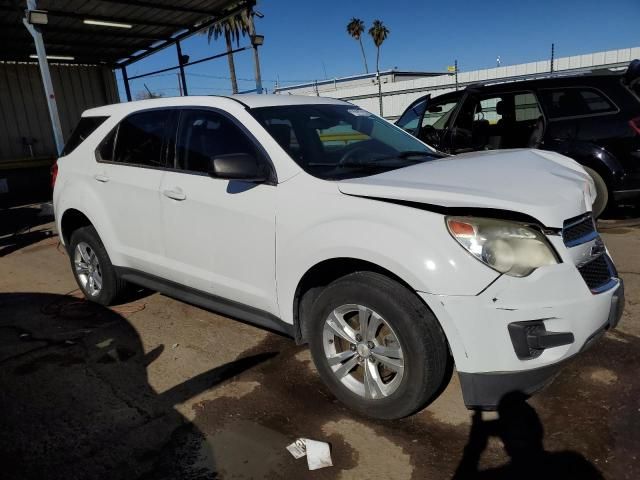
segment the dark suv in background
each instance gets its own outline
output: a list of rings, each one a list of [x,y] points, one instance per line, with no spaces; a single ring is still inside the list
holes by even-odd
[[[577,160],[594,179],[599,196],[593,207],[594,214],[599,216],[611,200],[615,202],[640,199],[640,60],[633,60],[625,73],[602,71],[569,76],[558,74],[539,79],[506,81],[471,85],[464,90],[433,97],[426,95],[413,102],[395,123],[441,151],[454,154],[470,151],[515,148],[535,148],[554,151]]]

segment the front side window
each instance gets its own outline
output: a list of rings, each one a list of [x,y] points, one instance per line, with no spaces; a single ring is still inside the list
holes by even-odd
[[[112,161],[125,164],[155,167],[162,167],[165,163],[163,159],[163,147],[168,124],[171,114],[171,110],[151,110],[130,115],[120,122],[115,135],[115,144]],[[102,157],[102,147],[109,144],[109,137],[101,145],[99,152]],[[106,147],[104,154],[109,153]]]
[[[437,102],[429,105],[424,115],[421,126],[424,128],[426,126],[432,126],[435,130],[440,130],[444,129],[454,109],[458,102],[458,99],[454,99],[441,102]]]
[[[176,146],[176,168],[192,172],[205,173],[209,171],[210,160],[214,157],[221,155],[244,153],[250,154],[257,158],[257,152],[254,144],[241,129],[225,116],[214,111],[206,110],[184,110],[181,115]]]
[[[440,157],[434,151],[409,134],[364,110],[352,105],[300,105],[265,107],[252,109],[251,113],[304,170],[313,175],[325,179],[337,179],[367,176]],[[274,125],[286,125],[280,134],[275,134]],[[292,149],[291,138],[296,138],[296,148]]]
[[[541,91],[541,97],[550,118],[559,118],[598,114],[615,112],[617,109],[607,97],[596,89],[578,87],[580,88],[546,89]]]

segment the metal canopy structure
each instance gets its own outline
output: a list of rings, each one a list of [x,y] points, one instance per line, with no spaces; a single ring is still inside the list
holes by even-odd
[[[27,62],[37,58],[47,101],[53,133],[58,153],[63,149],[63,139],[54,91],[51,80],[48,60],[64,63],[97,65],[121,70],[127,99],[131,100],[127,66],[170,46],[176,47],[177,65],[161,71],[180,70],[182,94],[188,94],[184,68],[229,54],[225,53],[189,62],[189,57],[182,54],[181,41],[230,17],[245,11],[249,13],[252,45],[235,51],[253,48],[256,77],[256,91],[262,93],[257,47],[262,44],[263,36],[254,34],[253,19],[254,0],[19,0],[0,0],[0,61]],[[156,72],[137,75],[143,77]]]
[[[47,11],[48,23],[40,26],[49,57],[73,57],[73,60],[56,59],[56,62],[63,62],[106,65],[113,68],[125,66],[174,44],[222,20],[230,15],[253,7],[256,0],[189,0],[183,1],[167,0],[38,0],[37,9]],[[32,37],[23,25],[22,20],[25,16],[26,2],[17,0],[0,0],[0,60],[11,61],[30,61],[30,56],[36,54]],[[107,26],[103,23],[126,25],[131,27]]]

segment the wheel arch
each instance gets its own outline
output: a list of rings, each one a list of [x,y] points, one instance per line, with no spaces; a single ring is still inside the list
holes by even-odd
[[[70,240],[72,233],[78,229],[87,226],[93,226],[93,224],[87,215],[78,209],[73,208],[69,208],[61,215],[60,226],[60,235],[62,238],[64,245],[69,249]]]
[[[609,190],[613,190],[622,179],[624,175],[624,169],[616,157],[605,149],[597,145],[577,142],[570,151],[566,155],[584,166],[591,168],[603,178]]]
[[[360,271],[369,271],[379,273],[398,282],[412,292],[414,291],[410,284],[395,273],[373,262],[353,257],[335,257],[322,260],[309,268],[300,279],[295,290],[293,301],[293,323],[296,343],[301,344],[307,343],[307,336],[304,324],[303,317],[323,289],[332,282],[346,275]]]

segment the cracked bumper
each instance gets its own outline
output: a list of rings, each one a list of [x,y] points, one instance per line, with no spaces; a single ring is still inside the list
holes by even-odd
[[[510,391],[519,390],[530,395],[552,381],[565,362],[588,346],[607,329],[616,325],[622,313],[624,302],[623,282],[619,279],[609,290],[595,295],[590,292],[575,266],[565,263],[550,267],[539,269],[526,278],[501,277],[480,294],[475,296],[450,296],[419,293],[440,321],[447,336],[460,378],[465,402],[468,407],[495,408],[501,397]],[[568,344],[545,349],[533,359],[518,359],[508,328],[510,323],[539,321],[548,332],[571,332],[574,341]]]

